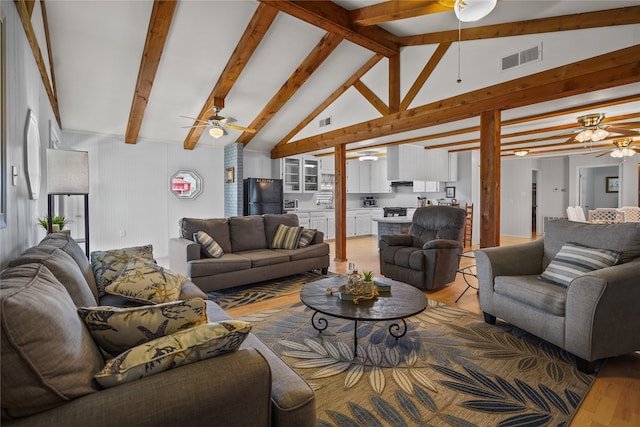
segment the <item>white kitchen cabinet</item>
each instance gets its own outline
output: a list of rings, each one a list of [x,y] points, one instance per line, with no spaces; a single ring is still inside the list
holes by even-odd
[[[412,181],[447,181],[449,178],[449,155],[447,151],[438,149],[433,149],[425,150],[423,147],[407,144],[387,147],[387,179],[391,180]]]
[[[330,240],[336,239],[335,238],[335,229],[336,225],[335,220],[335,216],[333,213],[327,216],[327,231],[325,235],[325,239]]]
[[[283,180],[283,187],[284,193],[302,193],[302,159],[299,157],[288,157],[274,160],[272,164],[272,175],[276,178]]]
[[[319,188],[320,170],[320,163],[319,159],[315,158],[307,157],[303,157],[303,180],[304,184],[303,188],[303,192],[308,193],[313,192],[317,192]]]
[[[359,193],[360,189],[360,175],[359,160],[348,160],[346,163],[346,193]]]
[[[458,179],[458,153],[449,153],[449,161],[448,180],[446,181],[457,181]]]
[[[425,192],[426,186],[426,181],[413,181],[413,192],[417,193],[421,193]]]
[[[387,179],[387,159],[383,158],[379,158],[379,160],[371,163],[370,170],[370,176],[371,184],[370,193],[391,193],[391,188],[390,183]]]
[[[356,226],[355,215],[350,215],[347,211],[346,220],[346,237],[354,237],[356,232]]]
[[[384,217],[384,214],[383,209],[371,209],[370,214],[370,226],[371,234],[377,236],[378,234],[378,222],[373,219],[379,219]]]
[[[320,161],[320,165],[321,173],[332,174],[334,174],[335,168],[335,159],[334,155],[327,155],[329,156],[325,156],[319,157]]]
[[[360,193],[364,194],[381,193],[391,193],[390,183],[387,179],[387,163],[386,159],[380,159],[377,161],[367,161],[351,160],[347,161],[347,193]]]
[[[413,192],[418,193],[427,193],[440,192],[441,185],[439,181],[413,181]]]

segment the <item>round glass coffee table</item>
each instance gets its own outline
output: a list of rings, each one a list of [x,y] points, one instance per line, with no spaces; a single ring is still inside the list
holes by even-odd
[[[300,299],[308,307],[314,311],[311,321],[313,327],[320,333],[328,327],[328,320],[323,315],[355,321],[354,334],[354,355],[357,355],[357,330],[359,321],[381,321],[398,320],[401,322],[393,323],[389,326],[389,333],[398,340],[408,332],[405,318],[421,313],[426,307],[427,299],[422,291],[410,285],[388,279],[377,279],[375,280],[391,286],[389,292],[381,292],[376,298],[368,300],[360,300],[357,305],[353,301],[341,299],[336,290],[347,281],[344,276],[340,276],[322,279],[305,285],[300,292]],[[331,286],[334,290],[333,295],[326,290]]]

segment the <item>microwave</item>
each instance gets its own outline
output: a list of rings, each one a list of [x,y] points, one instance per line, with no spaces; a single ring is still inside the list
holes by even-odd
[[[297,199],[285,199],[284,202],[284,209],[287,210],[298,210],[299,200]]]

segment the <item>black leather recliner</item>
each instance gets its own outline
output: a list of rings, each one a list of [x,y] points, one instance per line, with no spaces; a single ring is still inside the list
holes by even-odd
[[[463,250],[463,241],[466,217],[466,213],[464,209],[445,206],[430,206],[416,209],[408,235],[382,235],[380,243],[380,270],[382,275],[395,280],[410,284],[424,290],[436,290],[451,282],[455,279],[459,264],[459,255]]]

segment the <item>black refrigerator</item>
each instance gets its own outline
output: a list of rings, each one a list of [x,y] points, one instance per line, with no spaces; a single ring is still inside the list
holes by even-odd
[[[248,178],[243,180],[244,188],[244,206],[243,210],[244,215],[258,215],[267,213],[272,214],[278,214],[283,213],[283,182],[281,179],[259,178]]]

